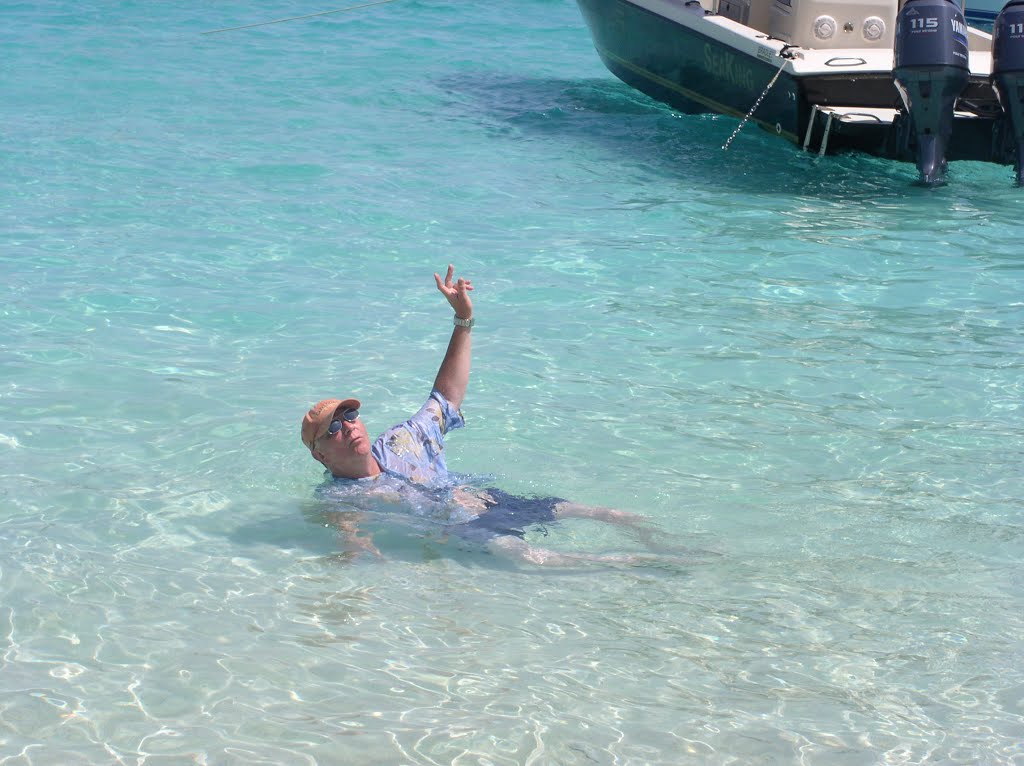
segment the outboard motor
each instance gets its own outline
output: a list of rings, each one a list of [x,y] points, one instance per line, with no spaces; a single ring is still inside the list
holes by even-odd
[[[952,133],[954,106],[969,77],[967,30],[960,7],[955,0],[908,0],[898,15],[895,36],[895,62],[894,79],[910,118],[917,141],[917,164],[922,184],[933,185],[942,182],[946,166],[945,153]]]
[[[1016,163],[1017,185],[1024,185],[1024,0],[1009,0],[996,19],[993,30],[993,52],[992,83],[1003,109],[1009,117],[1010,131],[1016,144]]]

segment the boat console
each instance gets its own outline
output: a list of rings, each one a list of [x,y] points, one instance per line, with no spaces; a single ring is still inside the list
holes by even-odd
[[[771,18],[771,0],[718,0],[717,13],[723,16],[762,32],[768,32]]]

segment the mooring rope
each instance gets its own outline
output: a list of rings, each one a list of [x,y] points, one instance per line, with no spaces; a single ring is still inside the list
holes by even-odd
[[[728,150],[731,144],[752,116],[781,74],[789,58],[786,54],[787,49],[792,46],[785,46],[779,55],[783,60],[774,76],[762,92],[746,115],[742,120],[722,147],[723,151]]]
[[[299,20],[351,11],[392,2],[396,0],[376,0],[376,1],[354,6],[338,9],[291,17],[239,26],[206,31],[201,33],[205,35],[252,28],[267,25]]]

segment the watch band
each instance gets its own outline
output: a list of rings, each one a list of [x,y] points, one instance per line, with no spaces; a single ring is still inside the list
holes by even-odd
[[[453,321],[455,326],[463,327],[471,330],[475,323],[475,318],[463,319],[455,315]]]

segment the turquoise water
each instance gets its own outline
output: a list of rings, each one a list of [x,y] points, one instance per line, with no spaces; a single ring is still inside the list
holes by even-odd
[[[513,5],[408,1],[213,36],[203,31],[331,9],[294,2],[6,4],[0,103],[0,269],[0,764],[923,764],[1024,763],[1024,416],[1023,196],[1007,167],[954,163],[946,188],[914,188],[914,168],[856,156],[812,159],[748,126],[725,154],[733,119],[679,116],[631,91],[604,71],[573,3],[529,0]],[[550,570],[507,562],[385,519],[374,530],[384,558],[346,556],[314,491],[321,474],[298,440],[299,417],[319,397],[355,393],[373,433],[407,417],[425,398],[450,331],[450,314],[430,275],[450,262],[474,281],[478,322],[466,427],[449,438],[450,466],[513,492],[553,494],[648,515],[662,530],[656,565]],[[593,522],[575,520],[529,540],[560,551],[645,553],[638,540]]]

